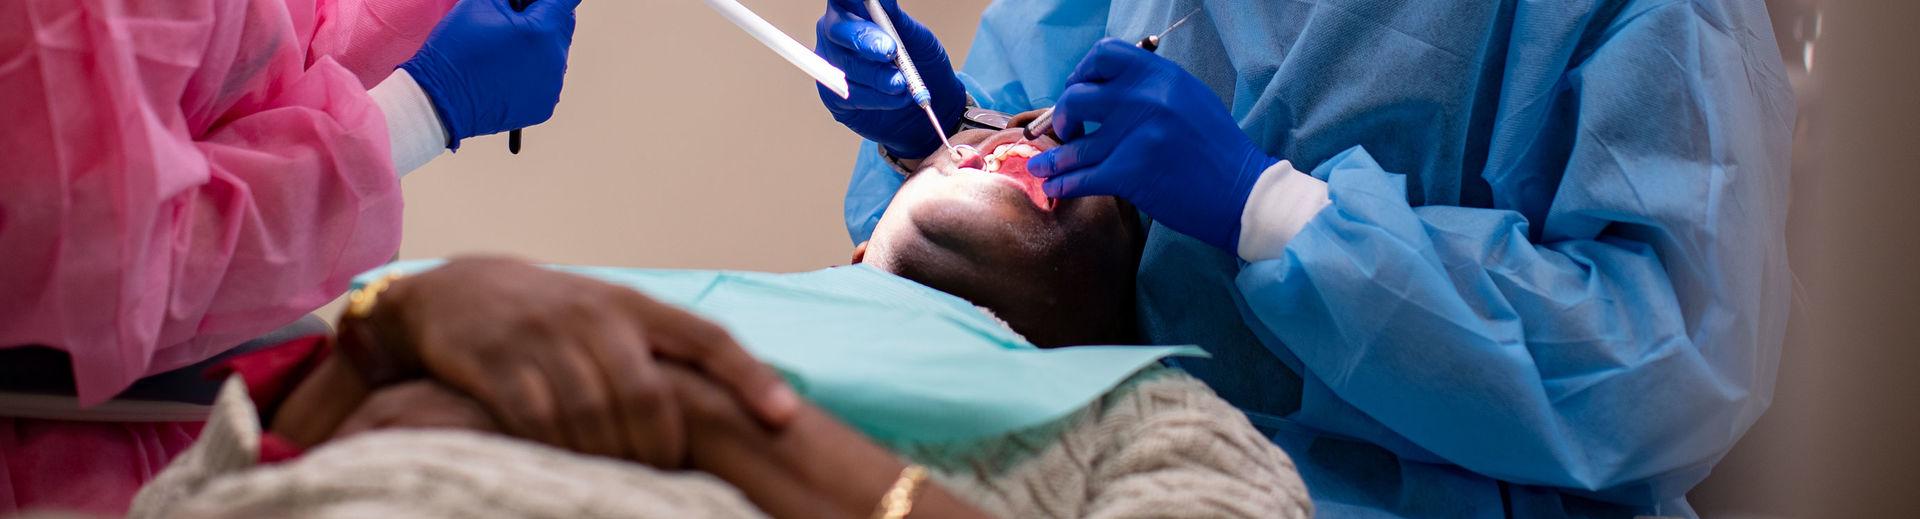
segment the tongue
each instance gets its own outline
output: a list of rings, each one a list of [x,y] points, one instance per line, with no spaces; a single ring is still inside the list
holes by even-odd
[[[1052,206],[1052,201],[1044,192],[1042,185],[1044,180],[1029,174],[1027,166],[1030,158],[1010,154],[1000,161],[996,173],[1013,179],[1021,184],[1022,190],[1037,207],[1050,210]]]

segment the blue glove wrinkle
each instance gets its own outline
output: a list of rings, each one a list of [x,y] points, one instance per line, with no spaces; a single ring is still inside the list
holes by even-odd
[[[854,61],[841,68],[847,73],[851,85],[866,86],[883,95],[892,96],[906,94],[907,85],[901,70],[894,65],[891,57],[896,47],[893,42],[878,25],[862,20],[849,20],[844,23],[835,23],[827,28],[830,41],[857,50],[854,54],[863,59]],[[881,103],[888,108],[898,108],[897,103]]]

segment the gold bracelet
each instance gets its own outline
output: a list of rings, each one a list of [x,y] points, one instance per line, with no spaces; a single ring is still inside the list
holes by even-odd
[[[915,498],[928,475],[927,468],[916,464],[906,466],[890,489],[882,496],[878,506],[872,515],[873,519],[904,519],[911,513]]]
[[[369,315],[380,294],[386,290],[392,282],[403,276],[397,271],[393,271],[371,281],[362,287],[351,291],[348,295],[348,306],[345,313],[347,317],[356,318],[364,318]]]
[[[376,315],[374,311],[382,294],[403,275],[395,270],[373,280],[347,294],[348,305],[336,326],[334,352],[344,358],[370,387],[377,388],[405,379],[419,371],[419,360],[409,353],[405,334],[398,331],[392,315]]]

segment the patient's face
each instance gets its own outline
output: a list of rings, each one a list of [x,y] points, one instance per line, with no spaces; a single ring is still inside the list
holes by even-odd
[[[1131,325],[1116,321],[1116,312],[1130,318],[1133,286],[1141,229],[1132,209],[1113,197],[1061,199],[1051,205],[1025,170],[1025,157],[1052,147],[1052,142],[1026,143],[1017,128],[1000,132],[972,130],[955,135],[954,143],[975,146],[990,158],[957,158],[939,152],[906,180],[879,223],[865,253],[865,262],[989,308],[1036,344],[1050,346],[1096,340],[1112,343],[1122,338],[1079,338],[1075,330],[1057,330],[1059,323],[1083,318],[1104,321],[1130,336]]]

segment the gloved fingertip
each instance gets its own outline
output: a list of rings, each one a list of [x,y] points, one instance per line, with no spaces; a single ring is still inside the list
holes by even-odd
[[[1045,195],[1050,198],[1066,198],[1064,178],[1046,178],[1042,184],[1042,189]]]
[[[895,72],[888,79],[885,86],[886,88],[885,92],[891,94],[898,94],[905,93],[908,89],[908,84],[903,73]]]
[[[1030,159],[1027,164],[1028,171],[1032,176],[1048,179],[1054,176],[1054,171],[1055,161],[1053,153],[1049,150],[1048,152],[1044,152]]]
[[[880,31],[865,31],[859,38],[861,50],[868,58],[877,61],[884,61],[891,60],[897,48],[896,44],[892,38]]]

